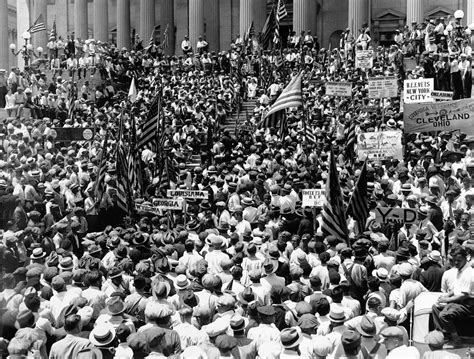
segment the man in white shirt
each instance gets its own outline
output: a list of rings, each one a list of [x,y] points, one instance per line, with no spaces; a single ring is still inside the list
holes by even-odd
[[[439,297],[437,302],[432,306],[433,314],[433,319],[436,329],[450,334],[453,346],[458,348],[462,343],[456,328],[455,322],[470,315],[474,314],[474,276],[473,269],[467,259],[467,253],[465,249],[461,247],[456,247],[451,253],[453,260],[454,267],[457,269],[456,278],[453,284],[453,290],[446,294]]]

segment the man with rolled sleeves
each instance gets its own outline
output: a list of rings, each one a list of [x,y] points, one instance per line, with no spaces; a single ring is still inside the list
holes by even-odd
[[[455,322],[460,319],[468,316],[474,314],[474,274],[473,269],[467,259],[467,253],[465,249],[459,246],[453,249],[451,253],[453,260],[454,266],[457,270],[456,277],[453,284],[453,290],[447,294],[439,297],[437,302],[432,306],[433,314],[433,319],[436,329],[446,333],[451,336],[453,347],[460,347],[462,343],[456,328]]]

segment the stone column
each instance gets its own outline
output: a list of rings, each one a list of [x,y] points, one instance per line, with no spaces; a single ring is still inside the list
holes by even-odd
[[[108,41],[109,38],[108,33],[108,0],[94,0],[94,39],[104,42]]]
[[[88,39],[88,0],[75,0],[74,13],[74,26],[75,38],[79,38],[82,40]],[[59,13],[58,16],[62,16]]]
[[[47,0],[34,0],[34,17],[33,22],[42,14],[43,22],[48,30],[47,19]],[[49,30],[45,31],[42,31],[32,34],[33,42],[35,48],[39,46],[43,47],[44,50],[47,54],[47,44],[49,36]]]
[[[126,48],[130,49],[131,40],[130,37],[130,0],[117,0],[117,45],[118,49]]]
[[[293,5],[293,29],[299,37],[301,31],[305,31],[310,30],[310,23],[309,19],[310,15],[310,0],[294,0]]]
[[[198,37],[203,35],[204,31],[204,19],[203,12],[204,14],[203,0],[189,0],[189,39],[191,43],[194,53],[196,50],[196,46],[198,39]]]
[[[8,4],[7,0],[0,0],[0,68],[10,70],[9,61],[9,52],[10,52],[8,40]]]
[[[168,26],[168,46],[165,50],[166,55],[171,55],[174,53],[175,45],[175,35],[174,12],[174,5],[173,0],[161,0],[161,17],[160,21],[161,35]]]
[[[240,0],[239,30],[241,38],[243,39],[253,19],[253,1],[251,0]]]
[[[348,26],[356,39],[359,35],[359,31],[362,27],[363,24],[367,22],[368,11],[367,4],[367,0],[349,0],[348,13]]]
[[[17,0],[16,2],[17,16],[16,14],[17,25],[16,29],[17,29],[17,45],[16,51],[18,51],[25,45],[25,41],[22,37],[22,34],[27,30],[28,30],[31,25],[29,21],[30,17],[30,10],[32,11],[29,6],[29,2],[25,0]],[[25,64],[23,57],[20,53],[16,58],[19,67],[23,71]],[[8,26],[8,20],[4,25]],[[6,2],[6,0],[0,0]]]
[[[407,0],[407,18],[406,25],[407,25],[411,27],[412,22],[416,22],[419,24],[423,22],[424,12],[423,4],[423,0]],[[468,4],[473,2],[471,1],[473,0],[468,0]]]
[[[140,0],[140,32],[139,34],[140,38],[143,42],[144,46],[148,46],[148,42],[155,26],[155,0]],[[164,31],[164,28],[161,30]]]
[[[267,10],[266,1],[254,1],[253,4],[253,18],[255,30],[255,35],[257,35],[261,31],[266,20],[267,14]]]
[[[220,47],[220,28],[219,24],[220,20],[220,6],[221,2],[218,0],[204,0],[204,6],[205,12],[204,12],[205,34],[204,32],[205,39],[209,44],[209,51],[219,51]]]

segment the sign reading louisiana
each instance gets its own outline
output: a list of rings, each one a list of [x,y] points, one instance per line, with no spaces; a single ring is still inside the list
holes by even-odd
[[[404,121],[404,129],[405,133],[440,131],[448,131],[459,130],[469,135],[474,135],[474,99],[464,99],[462,100],[428,103],[422,103],[404,104],[404,111],[403,115]]]

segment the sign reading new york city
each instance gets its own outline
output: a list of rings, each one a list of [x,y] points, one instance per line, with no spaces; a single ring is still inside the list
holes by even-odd
[[[432,93],[434,89],[434,78],[421,78],[419,79],[412,79],[404,81],[404,97],[403,99],[405,104],[412,103],[433,102]]]
[[[470,99],[462,99],[462,100],[427,103],[423,103],[405,104],[403,113],[404,123],[404,129],[405,133],[425,132],[436,131],[448,131],[459,130],[469,135],[474,135],[474,128],[473,124],[474,114],[474,100]]]

